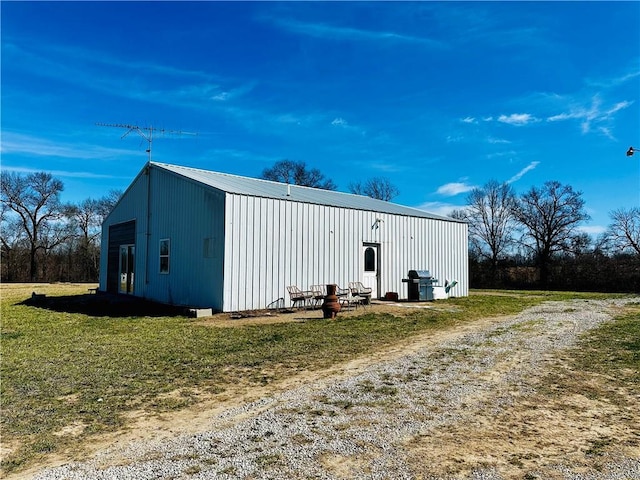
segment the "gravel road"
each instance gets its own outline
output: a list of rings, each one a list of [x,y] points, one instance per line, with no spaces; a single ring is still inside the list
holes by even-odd
[[[369,363],[364,362],[360,368],[267,397],[223,412],[210,419],[201,432],[153,442],[135,442],[126,446],[104,450],[84,461],[71,463],[37,472],[34,478],[39,480],[60,479],[329,479],[348,478],[371,479],[456,478],[485,479],[523,478],[522,470],[499,468],[499,464],[515,467],[504,461],[510,452],[502,452],[502,463],[486,458],[472,459],[474,452],[480,457],[485,447],[480,443],[470,449],[464,438],[448,439],[449,450],[438,451],[440,441],[452,432],[474,432],[475,413],[480,411],[487,420],[507,415],[515,402],[521,402],[535,393],[531,380],[543,370],[550,355],[574,344],[580,334],[610,319],[614,309],[639,298],[598,301],[547,302],[515,316],[467,327],[435,341],[427,339],[401,353]],[[613,480],[640,479],[640,458],[628,453],[639,449],[599,457],[597,469],[591,470],[582,465],[547,462],[542,470],[528,470],[524,478],[591,479]],[[464,454],[465,468],[442,468]]]

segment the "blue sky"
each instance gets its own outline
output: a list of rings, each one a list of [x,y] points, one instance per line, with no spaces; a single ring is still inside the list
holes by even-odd
[[[126,130],[95,123],[128,124],[194,133],[190,135],[167,134],[154,137],[152,160],[254,177],[280,159],[303,161],[327,175],[345,192],[351,182],[385,176],[401,190],[395,202],[443,214],[464,205],[467,191],[492,179],[510,182],[519,194],[553,179],[582,192],[591,218],[584,230],[595,234],[607,226],[611,209],[640,206],[640,155],[624,156],[630,145],[640,147],[640,2],[160,2],[1,2],[2,25],[2,170],[24,172],[49,171],[65,182],[64,202],[102,197],[112,189],[124,190],[147,161],[146,142],[134,132],[121,139]]]

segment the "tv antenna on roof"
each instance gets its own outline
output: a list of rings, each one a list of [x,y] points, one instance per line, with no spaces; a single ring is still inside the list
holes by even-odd
[[[133,132],[135,132],[148,142],[148,147],[146,151],[148,154],[148,160],[151,161],[152,142],[153,142],[154,133],[164,135],[164,134],[181,135],[197,135],[197,133],[187,132],[176,130],[168,130],[163,128],[159,128],[151,126],[147,127],[141,127],[137,125],[123,124],[118,124],[96,123],[99,126],[123,128],[128,130],[122,135],[121,139]]]

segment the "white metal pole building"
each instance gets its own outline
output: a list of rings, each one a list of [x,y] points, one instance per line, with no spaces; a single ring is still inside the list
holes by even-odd
[[[427,270],[444,285],[445,280],[458,281],[452,295],[468,296],[468,231],[466,223],[420,210],[362,196],[274,182],[173,165],[149,162],[138,175],[103,224],[100,281],[100,291],[133,295],[164,303],[225,311],[260,309],[283,297],[288,305],[287,285],[296,285],[305,290],[311,285],[333,283],[345,288],[351,281],[360,281],[373,289],[373,298],[382,298],[388,292],[398,293],[400,299],[407,298],[407,285],[402,282],[409,270]]]

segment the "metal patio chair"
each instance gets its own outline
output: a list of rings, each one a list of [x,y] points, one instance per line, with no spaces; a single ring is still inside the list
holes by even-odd
[[[301,303],[305,309],[309,305],[310,301],[313,297],[313,292],[309,290],[303,291],[298,286],[292,285],[287,287],[293,307]]]
[[[341,305],[349,308],[353,306],[357,309],[358,305],[364,305],[364,298],[355,293],[349,288],[345,289],[340,289],[342,294],[337,296]]]
[[[323,301],[327,294],[326,291],[326,285],[313,285],[309,288],[313,294],[312,300],[314,307],[318,307],[318,306],[322,305]]]
[[[362,305],[367,305],[371,303],[372,288],[366,287],[360,282],[349,282],[349,289],[353,294],[358,296],[363,299]]]

